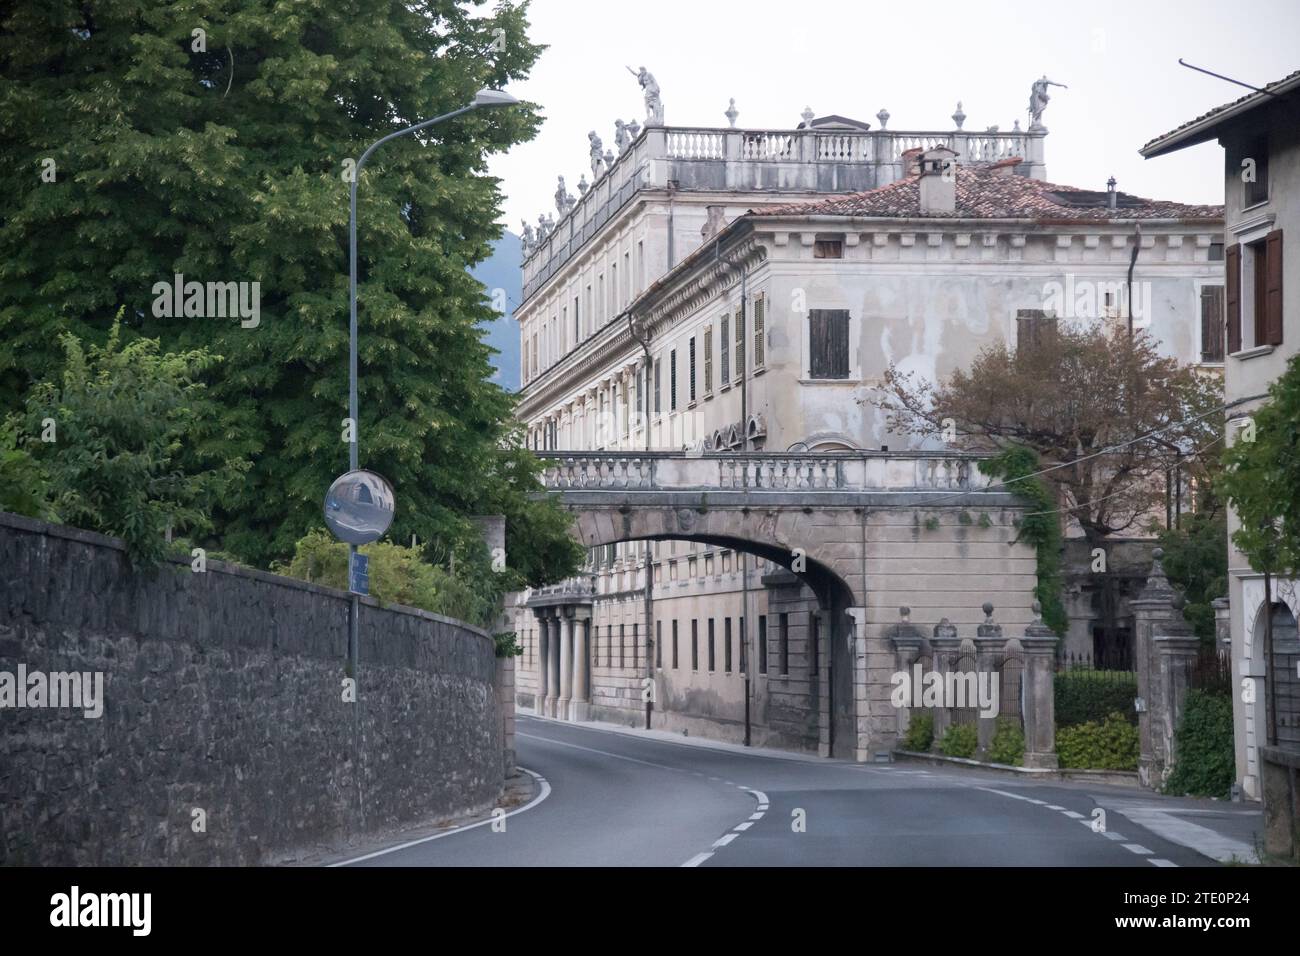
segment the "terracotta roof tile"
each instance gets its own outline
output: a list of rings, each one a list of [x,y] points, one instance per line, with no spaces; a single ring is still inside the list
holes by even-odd
[[[1120,193],[1118,209],[1107,209],[1104,193],[1051,183],[1009,173],[1005,167],[1019,161],[956,167],[956,209],[952,212],[929,213],[920,210],[918,176],[914,175],[870,191],[826,199],[751,210],[754,216],[852,216],[872,218],[942,218],[1021,219],[1036,221],[1097,221],[1147,219],[1223,220],[1223,205],[1190,205],[1169,201],[1151,200]]]

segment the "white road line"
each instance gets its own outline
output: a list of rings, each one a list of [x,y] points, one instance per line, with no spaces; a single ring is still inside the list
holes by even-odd
[[[1178,864],[1163,858],[1152,858],[1148,860],[1149,863],[1158,867],[1178,867]]]
[[[755,797],[759,804],[761,809],[766,809],[766,806],[769,802],[767,795],[762,791],[747,787],[743,787],[743,789],[750,793]]]
[[[712,844],[716,849],[727,845],[735,839],[739,835],[733,832],[725,835]]]
[[[1122,846],[1131,852],[1140,855],[1150,855],[1154,852],[1140,844],[1132,843],[1126,843]]]
[[[1117,841],[1122,841],[1126,839],[1123,835],[1116,831],[1105,831],[1104,835],[1109,839]]]
[[[1046,804],[1047,809],[1058,811],[1064,811],[1065,809],[1064,807],[1056,805]]]
[[[1039,799],[1026,798],[1030,803],[1041,806],[1047,806],[1046,801],[1038,800]]]
[[[1064,815],[1070,818],[1078,820],[1083,820],[1084,818],[1083,814],[1069,810],[1064,811]]]
[[[1135,823],[1168,841],[1179,844],[1220,862],[1229,862],[1234,859],[1251,863],[1258,863],[1254,847],[1217,831],[1178,817],[1179,809],[1138,802],[1107,801],[1106,806]]]
[[[737,825],[734,829],[737,831],[744,831],[749,829],[753,825],[752,821],[747,821]]]
[[[749,818],[752,822],[760,819],[764,816],[764,812],[756,812]]]
[[[457,827],[423,838],[405,842],[395,846],[346,860],[330,864],[330,868],[341,867],[375,858],[489,824],[505,819],[532,808],[547,798],[552,790],[547,780],[535,772],[521,766],[519,769],[529,774],[537,781],[541,788],[539,794],[527,804],[500,816],[493,816],[478,822]]]
[[[681,769],[679,768],[660,764],[605,751],[544,737],[520,733],[516,732],[516,736],[536,740],[555,745],[601,755],[659,769],[674,771]],[[705,775],[700,773],[695,773],[696,777]]]
[[[714,854],[711,852],[703,852],[693,857],[682,865],[682,867],[697,867],[710,858]]]

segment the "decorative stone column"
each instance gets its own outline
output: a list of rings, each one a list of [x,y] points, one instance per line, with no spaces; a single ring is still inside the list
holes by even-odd
[[[554,717],[559,717],[558,697],[560,692],[560,650],[561,638],[556,610],[552,607],[547,609],[548,619],[548,627],[550,634],[550,650],[548,658],[548,667],[549,673],[546,712],[547,716]]]
[[[1153,783],[1162,786],[1172,771],[1177,757],[1174,744],[1176,731],[1184,710],[1186,698],[1198,652],[1199,640],[1183,616],[1184,598],[1177,593],[1172,600],[1173,616],[1157,625],[1153,640],[1157,664],[1152,697],[1149,707],[1153,731],[1151,768]]]
[[[1139,781],[1144,787],[1155,788],[1161,783],[1162,769],[1156,765],[1155,731],[1152,720],[1152,700],[1159,692],[1154,679],[1157,669],[1154,638],[1164,624],[1174,613],[1173,603],[1174,591],[1167,581],[1162,565],[1163,549],[1157,548],[1152,551],[1153,563],[1145,585],[1137,598],[1129,602],[1135,618],[1135,665],[1137,672],[1137,702],[1140,749],[1138,769]]]
[[[563,720],[571,720],[570,705],[572,698],[573,674],[572,631],[571,610],[567,607],[561,608],[556,620],[559,628],[559,653],[558,657],[559,677],[559,695],[556,701],[556,718]]]
[[[895,651],[895,663],[897,671],[907,675],[913,695],[918,695],[921,689],[913,679],[913,665],[929,646],[921,630],[910,622],[910,607],[899,607],[900,621],[889,629],[887,636]],[[911,707],[900,707],[897,711],[897,732],[899,739],[906,735],[909,727],[913,710],[918,708],[918,702],[914,699]]]
[[[930,643],[933,656],[932,667],[938,674],[946,674],[955,664],[960,646],[957,629],[947,618],[943,618],[934,628]],[[951,714],[945,706],[933,709],[934,732],[932,749],[937,749],[951,722]]]
[[[570,626],[574,648],[573,689],[572,687],[571,719],[575,721],[584,721],[589,719],[589,692],[590,642],[589,638],[591,615],[591,608],[587,606],[576,606],[569,609],[573,616]]]
[[[1036,600],[1033,604],[1035,620],[1027,626],[1020,642],[1024,653],[1024,666],[1022,682],[1024,703],[1025,767],[1055,769],[1059,767],[1059,758],[1055,751],[1054,684],[1056,650],[1058,639],[1052,630],[1042,622],[1041,605]]]
[[[550,651],[549,622],[544,610],[534,609],[538,627],[538,635],[534,711],[537,715],[546,716],[549,691],[549,657]]]
[[[976,669],[978,678],[986,682],[989,687],[997,691],[993,703],[996,709],[992,717],[985,717],[981,711],[977,721],[979,752],[986,752],[991,745],[1000,708],[1001,674],[995,686],[991,676],[999,671],[999,657],[1006,643],[1001,626],[993,621],[993,603],[986,602],[983,606],[986,617],[984,622],[978,626],[974,642],[976,650]]]
[[[855,761],[866,762],[872,758],[873,741],[869,673],[867,655],[866,622],[867,612],[865,607],[850,607],[845,610],[844,619],[847,625],[846,639],[850,658],[853,666],[853,708],[855,732]],[[893,748],[894,740],[888,740],[882,750],[886,757]],[[833,654],[835,649],[829,648],[828,655]]]

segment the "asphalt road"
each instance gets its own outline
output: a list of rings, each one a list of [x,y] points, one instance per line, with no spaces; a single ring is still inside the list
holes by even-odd
[[[1133,867],[1211,865],[1213,861],[1138,824],[1115,808],[1106,812],[1104,833],[1094,829],[1094,809],[1107,807],[1108,797],[1073,784],[1039,783],[982,772],[907,764],[869,765],[709,747],[521,716],[517,728],[518,762],[544,779],[543,798],[504,819],[504,829],[482,824],[351,864],[362,866],[765,866],[769,865],[1042,866]],[[1115,807],[1131,806],[1138,793],[1116,789]]]

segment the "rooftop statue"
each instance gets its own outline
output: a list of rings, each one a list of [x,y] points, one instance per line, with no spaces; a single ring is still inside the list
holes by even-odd
[[[589,142],[590,146],[589,151],[591,167],[593,174],[593,182],[600,177],[600,168],[602,161],[603,144],[600,138],[595,131],[589,131]]]
[[[522,228],[521,236],[524,255],[526,256],[531,252],[535,245],[535,237],[533,227],[525,220],[521,220]]]
[[[567,190],[564,177],[562,175],[558,177],[558,184],[554,199],[558,214],[562,217],[576,204],[576,200]]]
[[[1063,88],[1068,88],[1066,85],[1050,81],[1045,74],[1039,79],[1033,82],[1029,106],[1029,112],[1031,122],[1030,129],[1042,129],[1041,117],[1050,100],[1047,90],[1049,86],[1057,86]]]
[[[627,124],[620,119],[616,119],[615,124],[616,132],[614,141],[620,155],[625,152],[631,142],[632,138]]]
[[[647,117],[645,126],[664,126],[664,110],[660,94],[660,88],[653,75],[643,65],[638,72],[633,72],[630,67],[627,68],[637,79],[643,93]]]

